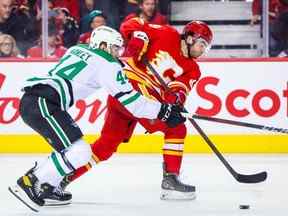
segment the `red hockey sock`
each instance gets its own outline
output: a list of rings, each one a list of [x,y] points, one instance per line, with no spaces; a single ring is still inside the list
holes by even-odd
[[[73,172],[73,174],[68,176],[68,180],[72,182],[73,181],[81,176],[90,170],[92,166],[91,165],[89,162],[88,164],[87,164],[84,166],[80,167]]]
[[[163,156],[163,157],[165,164],[166,172],[171,173],[179,174],[181,166],[182,159],[182,155],[180,156],[173,155],[169,155],[164,153]]]
[[[179,174],[181,166],[183,153],[184,144],[184,140],[182,139],[175,139],[169,138],[171,139],[166,138],[165,141],[163,148],[163,157],[165,165],[166,171],[166,172],[171,173]]]

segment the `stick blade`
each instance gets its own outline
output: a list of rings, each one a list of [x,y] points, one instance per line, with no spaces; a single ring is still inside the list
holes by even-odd
[[[267,172],[265,171],[263,172],[262,172],[250,175],[238,174],[236,179],[237,179],[238,182],[243,183],[251,184],[255,183],[259,183],[265,181],[267,178]]]

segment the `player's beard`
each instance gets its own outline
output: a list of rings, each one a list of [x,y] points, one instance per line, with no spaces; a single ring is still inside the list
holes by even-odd
[[[183,56],[186,56],[184,57],[189,58],[188,51],[188,47],[185,41],[186,40],[181,40],[181,49]]]
[[[193,50],[194,49],[190,49],[190,55],[192,58],[196,58],[200,57],[203,53],[204,52]]]

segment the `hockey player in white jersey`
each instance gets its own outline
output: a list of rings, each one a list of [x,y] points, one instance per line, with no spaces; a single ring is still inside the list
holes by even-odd
[[[73,105],[76,100],[85,98],[95,92],[98,88],[102,87],[106,89],[109,94],[118,99],[119,103],[123,105],[133,116],[141,118],[160,119],[165,122],[169,127],[173,127],[185,121],[180,112],[181,108],[175,105],[166,104],[162,104],[145,98],[132,88],[129,82],[117,79],[119,76],[123,77],[121,66],[117,59],[119,52],[123,44],[123,40],[120,34],[115,30],[105,26],[101,26],[94,30],[91,36],[89,45],[77,45],[70,48],[60,60],[58,64],[44,77],[35,77],[28,79],[23,89],[25,93],[21,99],[19,111],[24,122],[45,138],[55,151],[48,157],[46,161],[32,168],[17,180],[17,185],[9,187],[9,191],[17,198],[32,210],[36,211],[45,204],[45,199],[57,193],[59,184],[65,175],[88,163],[91,158],[91,148],[82,138],[83,135],[80,129],[68,113],[67,109]],[[71,200],[71,194],[61,194],[63,199]]]

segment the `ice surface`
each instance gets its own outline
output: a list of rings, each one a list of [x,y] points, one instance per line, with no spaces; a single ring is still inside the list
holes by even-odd
[[[282,216],[288,216],[288,199],[287,195],[288,187],[288,155],[284,154],[274,155],[224,155],[238,173],[249,174],[262,171],[268,171],[268,178],[265,183],[248,185],[237,183],[217,158],[211,154],[185,154],[183,162],[183,182],[196,184],[197,198],[193,201],[163,201],[159,199],[162,170],[161,165],[162,159],[161,155],[139,154],[115,154],[110,160],[98,165],[68,188],[73,194],[73,202],[70,206],[62,207],[43,207],[39,213],[34,213],[13,197],[7,190],[8,186],[15,183],[18,177],[33,166],[34,160],[43,160],[47,155],[0,155],[1,180],[0,189],[0,216],[40,215],[47,216],[53,215],[62,216],[96,216],[100,215],[107,216],[187,216]],[[238,209],[240,204],[251,205],[249,210]]]

